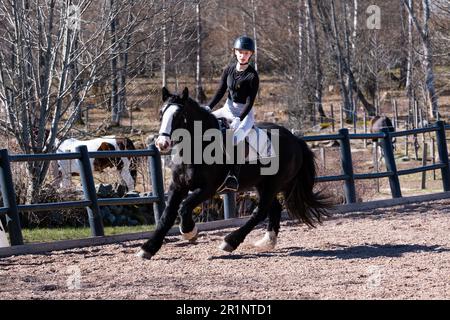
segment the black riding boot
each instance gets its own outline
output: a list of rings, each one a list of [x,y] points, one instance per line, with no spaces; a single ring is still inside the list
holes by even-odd
[[[225,180],[218,190],[220,192],[235,192],[239,189],[239,184],[238,180],[240,169],[241,164],[233,164]]]

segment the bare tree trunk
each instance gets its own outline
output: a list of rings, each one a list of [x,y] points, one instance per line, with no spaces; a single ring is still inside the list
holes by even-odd
[[[120,124],[119,99],[118,90],[119,71],[118,68],[118,48],[119,45],[117,37],[118,22],[116,5],[115,0],[110,0],[110,25],[111,47],[110,61],[111,73],[111,100],[110,104],[111,112],[111,126],[119,126]]]
[[[430,118],[439,119],[438,97],[436,93],[435,86],[433,66],[433,53],[431,43],[431,39],[429,31],[430,7],[429,0],[422,0],[423,18],[422,27],[419,23],[415,15],[413,8],[414,4],[412,0],[403,0],[403,1],[418,32],[422,41],[423,53],[423,66],[426,77],[425,82],[428,93],[429,110]]]
[[[128,109],[127,98],[126,84],[128,76],[128,64],[129,50],[130,48],[135,25],[134,22],[134,15],[131,7],[128,12],[127,22],[125,30],[126,34],[125,38],[120,41],[120,59],[121,65],[120,69],[119,88],[118,92],[119,98],[119,117],[127,117],[130,113]],[[123,46],[123,41],[125,41],[125,46]]]
[[[206,97],[202,85],[201,62],[202,64],[202,32],[201,9],[201,0],[197,0],[195,6],[196,4],[196,12],[197,34],[197,49],[196,72],[196,99],[201,103],[205,103]]]
[[[408,45],[407,68],[406,89],[409,102],[409,110],[411,110],[414,103],[413,86],[413,74],[414,66],[413,33],[413,0],[408,0],[408,4],[411,8],[411,12],[408,12]]]
[[[303,7],[304,13],[303,12],[304,22],[304,27],[305,33],[304,31],[305,41],[305,52],[304,50],[305,56],[305,64],[307,67],[307,69],[310,69],[310,57],[309,53],[311,52],[311,44],[310,23],[310,17],[308,13],[308,1],[304,0],[304,9]]]
[[[408,26],[405,23],[405,18],[404,14],[405,10],[403,5],[401,1],[399,3],[399,15],[401,23],[400,31],[401,35],[401,40],[400,44],[401,48],[400,67],[400,75],[398,89],[405,88],[407,83],[408,61],[408,41],[407,30]]]
[[[431,38],[429,30],[430,8],[429,0],[422,0],[423,12],[423,33],[424,67],[426,74],[426,86],[428,90],[429,113],[432,118],[439,120],[438,97],[435,88],[435,84],[433,66],[433,54],[431,42]]]
[[[55,152],[56,137],[63,141],[79,115],[79,109],[95,81],[99,80],[111,58],[118,58],[114,46],[117,42],[113,37],[106,42],[108,32],[116,35],[115,24],[111,32],[111,23],[116,17],[109,6],[116,7],[117,3],[113,0],[100,3],[91,1],[7,1],[0,4],[0,15],[2,19],[0,27],[0,103],[5,103],[7,121],[0,119],[0,132],[13,135],[23,154]],[[26,201],[34,203],[38,200],[48,169],[49,162],[36,161],[27,163],[28,177],[19,177],[26,178],[28,193]],[[73,28],[71,14],[72,10],[82,13],[91,10],[101,10],[101,18],[91,22],[88,28]],[[148,16],[146,12],[140,13],[144,22]],[[154,8],[160,9],[156,4]]]
[[[298,27],[298,41],[299,45],[298,50],[298,58],[299,74],[299,78],[302,78],[303,73],[304,75],[305,63],[304,53],[305,49],[304,22],[304,16],[302,8],[304,7],[303,4],[303,0],[299,0],[298,5],[298,14],[299,18]]]
[[[351,39],[351,52],[352,58],[355,56],[356,52],[357,31],[358,21],[358,0],[354,0],[353,23],[353,31]]]
[[[288,23],[288,39],[291,40],[292,40],[293,36],[293,32],[292,27],[293,25],[291,12],[289,10],[287,15]]]
[[[350,34],[348,24],[348,19],[349,15],[347,6],[347,2],[344,1],[342,4],[342,10],[344,22],[344,42],[345,52],[347,57],[346,60],[349,67],[352,65],[351,53]],[[351,115],[350,119],[354,119],[356,113],[355,106],[353,99],[353,90],[352,79],[347,73],[346,78],[346,86],[348,90],[348,94],[349,104]]]
[[[327,42],[330,47],[332,56],[337,66],[339,83],[341,90],[341,94],[344,104],[344,108],[349,109],[348,95],[343,76],[345,72],[350,77],[351,81],[352,89],[356,92],[358,99],[362,103],[368,114],[372,116],[375,115],[375,109],[366,99],[356,82],[353,72],[343,56],[338,36],[337,30],[334,0],[331,3],[331,10],[328,10],[325,6],[324,2],[318,1],[316,3],[323,31]],[[332,11],[332,17],[329,16],[329,11]]]
[[[321,61],[320,54],[320,50],[317,31],[315,18],[312,9],[313,11],[311,0],[306,0],[306,13],[309,17],[310,24],[310,32],[314,54],[314,64],[315,78],[314,91],[315,101],[319,114],[321,118],[327,117],[324,111],[322,102],[323,90],[323,74]]]
[[[251,0],[252,14],[252,20],[253,36],[255,44],[254,60],[255,66],[255,70],[258,70],[258,41],[256,25],[256,18],[257,6],[254,0]]]
[[[123,48],[120,56],[121,67],[120,67],[119,90],[118,89],[119,100],[118,98],[119,104],[119,118],[128,116],[127,93],[126,89],[126,85],[128,74],[128,53],[131,43],[131,38],[132,32],[128,32],[125,42],[125,48],[122,46],[119,47]]]
[[[313,117],[311,105],[308,103],[308,99],[307,94],[305,89],[306,61],[306,36],[305,15],[304,8],[306,4],[304,0],[298,0],[298,64],[297,85],[296,89],[297,93],[296,95],[298,100],[297,105],[300,109],[300,113],[296,116],[300,116],[302,122],[306,119],[309,114],[311,118]]]
[[[166,70],[167,57],[167,53],[168,43],[167,39],[166,22],[167,24],[166,14],[167,10],[166,5],[166,0],[163,0],[163,10],[164,20],[162,24],[162,31],[163,41],[162,48],[161,65],[161,69],[162,87],[166,87],[167,85]]]
[[[337,23],[335,9],[335,4],[334,0],[331,0],[331,22],[333,30],[333,35],[335,42],[335,47],[336,51],[335,52],[337,60],[338,68],[338,73],[340,88],[341,96],[343,100],[344,104],[344,110],[347,119],[351,119],[352,113],[351,103],[348,91],[352,89],[347,88],[346,83],[344,77],[344,59],[342,53],[341,47],[339,43],[339,39]]]
[[[70,67],[70,75],[72,83],[71,89],[72,93],[72,103],[76,119],[74,123],[80,124],[84,124],[82,117],[81,104],[80,94],[81,86],[80,82],[82,82],[78,76],[79,71],[78,60],[76,54],[78,47],[79,38],[78,34],[78,30],[72,30],[73,34],[73,48],[70,59],[71,60]]]

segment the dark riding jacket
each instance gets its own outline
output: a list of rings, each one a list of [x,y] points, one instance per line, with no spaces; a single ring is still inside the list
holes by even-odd
[[[223,97],[228,88],[228,99],[234,102],[244,104],[243,112],[240,116],[241,121],[245,118],[252,108],[259,88],[259,77],[256,70],[250,65],[243,71],[236,70],[236,64],[234,63],[227,66],[222,73],[220,85],[216,93],[209,103],[208,105],[212,110]]]

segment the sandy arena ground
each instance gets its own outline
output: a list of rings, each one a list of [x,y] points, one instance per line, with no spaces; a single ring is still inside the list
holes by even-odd
[[[189,244],[175,236],[169,237],[158,254],[149,261],[141,261],[134,256],[142,242],[135,241],[103,246],[55,252],[44,255],[31,255],[0,258],[0,299],[450,299],[450,199],[336,216],[314,229],[288,221],[283,221],[276,250],[268,252],[258,252],[252,245],[265,231],[261,228],[255,229],[233,254],[223,253],[217,248],[222,239],[231,229],[202,233],[197,244]]]

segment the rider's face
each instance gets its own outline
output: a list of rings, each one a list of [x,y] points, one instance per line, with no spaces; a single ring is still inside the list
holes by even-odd
[[[252,55],[252,51],[246,50],[235,49],[235,54],[237,59],[239,63],[243,64],[248,63],[249,60]]]

